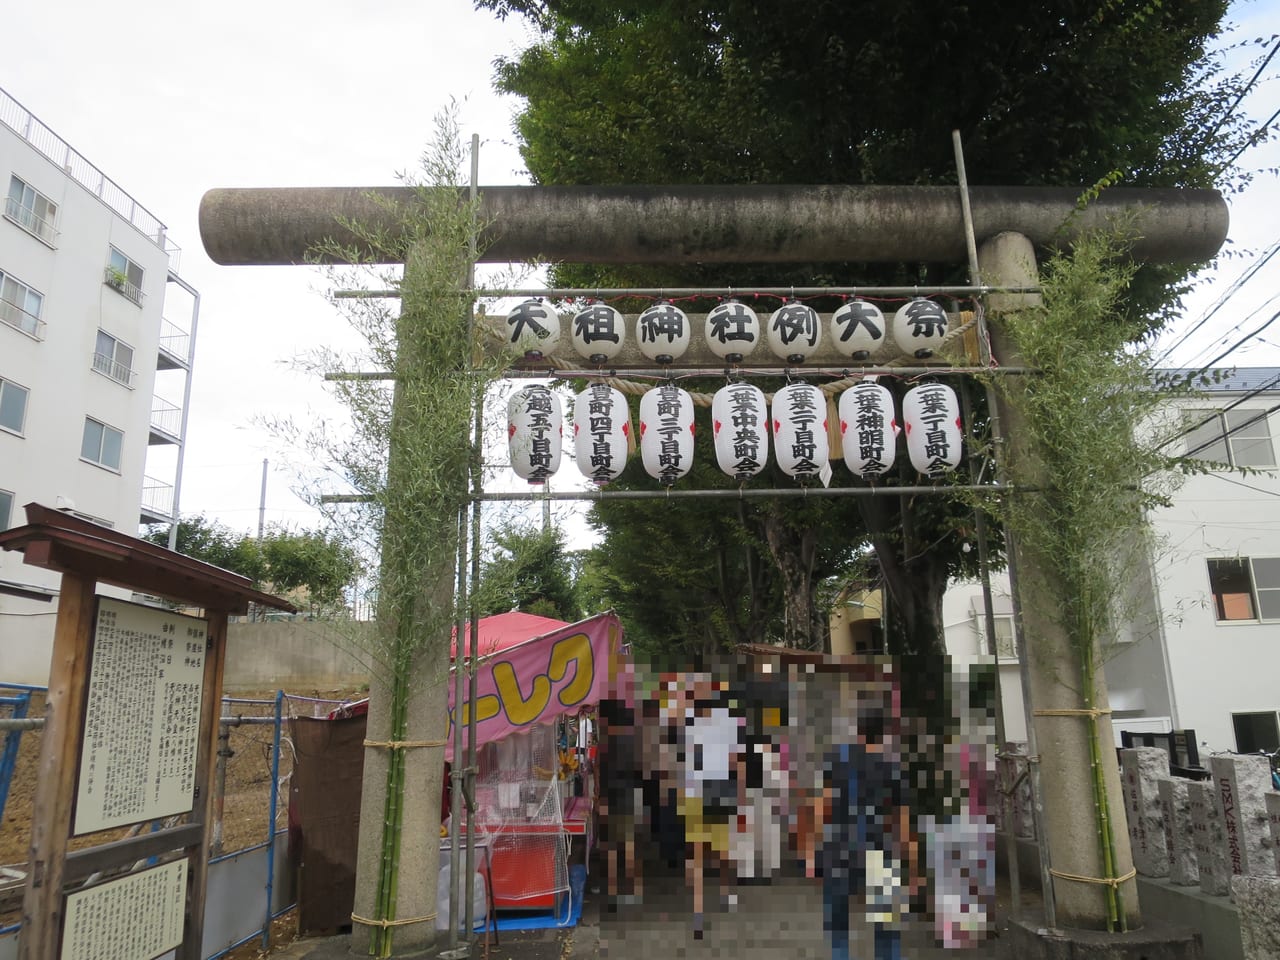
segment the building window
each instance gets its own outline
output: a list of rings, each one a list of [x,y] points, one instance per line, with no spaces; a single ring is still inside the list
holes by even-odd
[[[1263,408],[1234,408],[1226,411],[1197,410],[1184,412],[1183,422],[1186,433],[1186,455],[1193,458],[1238,467],[1274,467],[1276,463],[1269,426],[1268,412]]]
[[[1232,713],[1232,719],[1237,745],[1236,750],[1240,753],[1274,752],[1280,748],[1280,728],[1275,711],[1248,713]]]
[[[4,213],[5,217],[35,236],[49,246],[53,246],[57,235],[55,227],[57,205],[16,176],[12,175]]]
[[[133,349],[102,330],[99,330],[93,360],[93,369],[125,385],[131,385],[133,374],[132,367]]]
[[[1011,615],[994,615],[994,624],[995,641],[994,648],[986,636],[986,619],[985,614],[975,612],[974,616],[979,636],[982,638],[983,649],[989,654],[993,654],[1002,660],[1011,660],[1017,658],[1015,638],[1013,627],[1013,619]]]
[[[1220,622],[1262,620],[1280,620],[1280,558],[1225,558],[1207,560],[1211,591],[1213,595],[1216,620]]]
[[[118,471],[120,467],[123,441],[123,434],[119,431],[91,418],[86,417],[82,442],[81,459]]]
[[[144,270],[115,247],[111,247],[109,261],[105,271],[104,283],[135,303],[140,305],[143,297],[142,288]]]
[[[28,395],[28,390],[8,380],[0,379],[0,428],[20,435],[23,434]]]
[[[14,493],[0,489],[0,531],[8,529],[11,525],[12,509],[14,498]]]
[[[44,323],[40,319],[43,302],[43,296],[5,272],[0,271],[0,320],[38,339],[42,339]]]

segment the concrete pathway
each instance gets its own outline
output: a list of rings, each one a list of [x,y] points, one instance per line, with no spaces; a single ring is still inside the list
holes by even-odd
[[[830,946],[822,925],[821,883],[792,875],[766,885],[739,887],[737,907],[728,912],[711,912],[706,916],[704,939],[693,937],[691,897],[681,873],[662,868],[647,874],[644,902],[608,910],[603,893],[592,891],[601,880],[599,872],[589,878],[581,923],[575,928],[500,933],[500,945],[490,945],[487,952],[479,942],[471,956],[502,960],[706,960],[830,960]],[[931,927],[922,922],[911,922],[904,935],[902,960],[988,960],[997,956],[996,939],[965,951],[937,947]],[[318,941],[300,941],[276,956],[290,960],[344,960],[350,956],[347,937]],[[856,925],[852,956],[871,960],[870,930]],[[706,904],[718,903],[716,880],[710,880],[706,890]]]

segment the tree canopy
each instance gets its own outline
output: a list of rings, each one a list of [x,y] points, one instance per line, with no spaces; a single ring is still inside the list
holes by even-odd
[[[295,531],[279,528],[269,529],[261,541],[250,535],[233,531],[217,521],[198,515],[180,519],[176,542],[177,552],[248,577],[257,587],[284,594],[303,593],[302,600],[315,613],[329,612],[342,601],[344,590],[353,583],[361,567],[356,553],[338,537],[316,531]],[[168,526],[155,528],[143,538],[164,547],[168,542]]]
[[[479,615],[483,616],[513,610],[574,622],[582,618],[582,608],[575,590],[575,561],[567,552],[563,533],[557,529],[524,530],[509,523],[491,534],[493,549],[481,565],[481,576],[474,599]]]
[[[957,179],[950,131],[960,130],[971,184],[1080,186],[1082,193],[1105,185],[1196,187],[1219,186],[1249,132],[1246,119],[1231,112],[1243,82],[1224,73],[1211,45],[1221,30],[1227,0],[1181,3],[1142,0],[1054,0],[1031,9],[1013,0],[966,6],[932,0],[909,4],[878,0],[826,0],[800,5],[781,0],[622,0],[475,0],[478,7],[525,17],[541,32],[536,44],[496,65],[497,86],[525,100],[515,126],[534,182],[546,184],[684,183],[953,184]],[[794,595],[792,570],[816,580],[818,568],[806,562],[806,536],[838,530],[850,544],[873,541],[892,606],[888,637],[893,652],[941,651],[941,597],[949,578],[973,562],[965,551],[973,516],[968,506],[939,499],[853,498],[827,505],[819,518],[785,506],[772,511],[775,539],[765,536],[771,510],[748,505],[736,522],[737,583]],[[711,511],[660,509],[671,531],[657,531],[647,510],[603,503],[594,507],[620,608],[647,590],[672,632],[717,623],[705,610],[718,604],[725,638],[737,613],[703,591],[720,571],[707,546],[722,541]],[[960,264],[908,263],[646,267],[555,266],[552,281],[565,286],[712,286],[953,283],[967,279]],[[1118,306],[1127,316],[1154,324],[1175,308],[1189,267],[1143,267]],[[678,566],[688,571],[686,587],[665,598],[651,591]],[[747,575],[752,548],[771,570],[768,576]],[[661,544],[671,549],[628,550],[626,543]]]

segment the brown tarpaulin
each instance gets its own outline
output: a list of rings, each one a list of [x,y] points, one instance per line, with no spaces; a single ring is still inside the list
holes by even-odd
[[[329,934],[350,928],[353,907],[364,750],[367,719],[365,715],[333,720],[296,717],[289,722],[296,758],[291,784],[289,811],[291,856],[299,872],[298,894],[299,932],[300,936]]]

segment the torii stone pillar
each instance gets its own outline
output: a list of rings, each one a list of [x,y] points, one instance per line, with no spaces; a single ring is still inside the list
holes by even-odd
[[[1029,640],[1021,654],[1027,658],[1030,684],[1024,695],[1036,711],[1027,721],[1034,728],[1040,766],[1043,821],[1052,869],[1077,876],[1103,878],[1105,873],[1097,840],[1097,823],[1090,770],[1089,725],[1083,716],[1041,712],[1081,710],[1080,655],[1063,628],[1048,612],[1057,608],[1053,579],[1038,575],[1031,560],[1014,541],[1014,557],[1020,572],[1018,588],[1023,630]],[[1035,248],[1026,236],[1009,230],[983,241],[978,252],[980,273],[987,285],[1013,287],[1034,286],[1039,282]],[[1054,879],[1053,888],[1060,927],[1106,928],[1105,889],[1100,884]],[[1036,486],[1041,460],[1027,439],[1019,406],[997,398],[1006,446],[1004,462],[1018,466],[1021,482]],[[1115,876],[1123,876],[1133,869],[1122,786],[1116,763],[1102,763],[1112,831],[1116,839]],[[989,334],[993,354],[1006,366],[1024,366],[1016,347],[1004,336],[999,315],[1039,304],[1039,294],[996,294],[989,297]],[[1141,925],[1135,878],[1119,885],[1128,927]],[[1092,709],[1107,711],[1108,697],[1104,674],[1098,669]],[[1109,714],[1104,712],[1097,720],[1106,757],[1114,740]],[[1095,638],[1092,654],[1099,665],[1102,655]]]
[[[551,261],[630,264],[727,263],[964,262],[967,247],[959,191],[954,187],[753,186],[518,187],[480,187],[483,261],[502,262],[541,258]],[[1131,212],[1137,219],[1135,258],[1158,262],[1202,262],[1214,257],[1226,236],[1228,214],[1222,196],[1213,190],[1111,189],[1081,212],[1076,207],[1078,188],[977,187],[970,191],[975,233],[979,243],[1008,230],[1027,238],[1027,249],[1065,242],[1082,232],[1103,227],[1116,213]],[[219,189],[205,194],[200,209],[201,236],[208,255],[220,264],[299,264],[324,237],[354,242],[337,224],[340,216],[375,227],[395,228],[394,218],[368,198],[372,192],[410,202],[413,194],[406,188]],[[1073,863],[1067,852],[1081,845],[1073,830],[1092,816],[1092,799],[1085,794],[1089,770],[1082,736],[1066,739],[1045,784],[1054,801],[1048,825],[1054,862]],[[1066,925],[1103,928],[1106,921],[1101,896],[1077,896],[1068,891],[1059,900],[1059,919]],[[1109,767],[1111,794],[1127,871],[1128,855],[1117,775]],[[400,910],[406,916],[426,915],[435,902],[408,903],[402,894]],[[366,784],[364,818],[381,816],[382,804]],[[1038,699],[1051,681],[1034,677],[1031,694]],[[1053,664],[1032,664],[1033,673],[1053,669]],[[423,896],[434,896],[434,878],[430,878]],[[1137,904],[1130,882],[1125,904]]]

